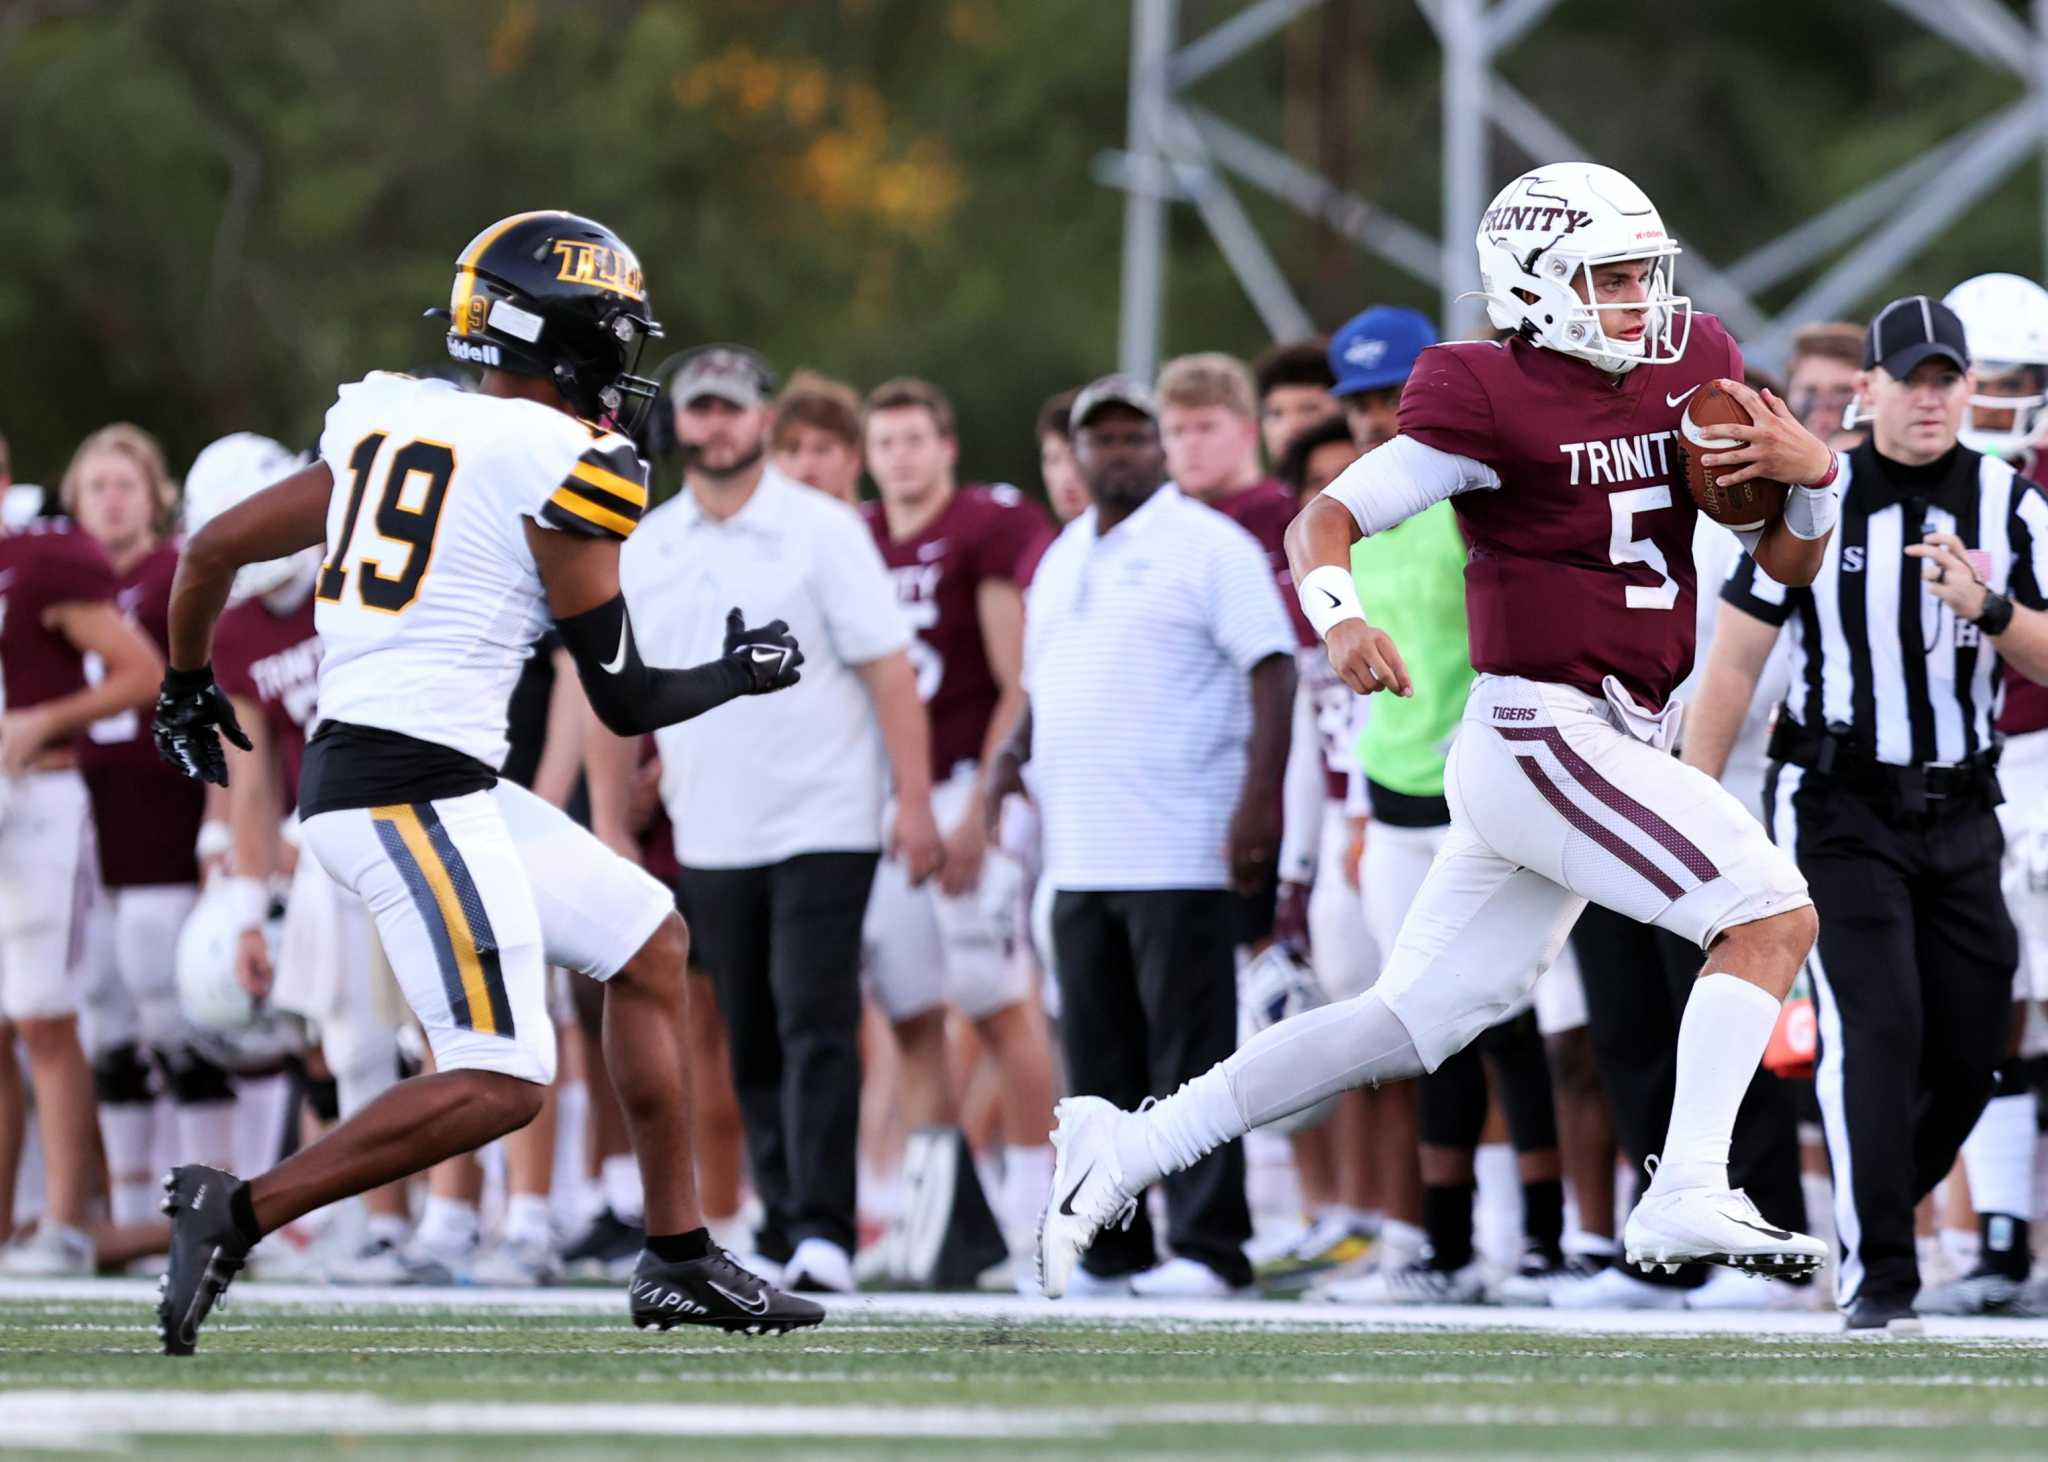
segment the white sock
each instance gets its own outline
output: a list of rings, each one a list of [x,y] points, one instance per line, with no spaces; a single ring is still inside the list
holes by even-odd
[[[1975,1228],[1958,1228],[1945,1226],[1936,1231],[1940,1249],[1958,1270],[1966,1273],[1975,1267],[1982,1253],[1981,1235]]]
[[[1731,974],[1715,972],[1697,979],[1682,1017],[1678,1043],[1675,1092],[1666,1140],[1650,1191],[1663,1192],[1691,1188],[1725,1188],[1732,1128],[1739,1105],[1760,1063],[1782,1003],[1755,984]]]
[[[417,1241],[429,1248],[443,1250],[465,1249],[475,1245],[479,1230],[479,1217],[475,1205],[463,1201],[430,1194],[416,1232]]]
[[[2032,1213],[2037,1098],[2031,1089],[1997,1097],[1989,1102],[1961,1149],[1975,1211],[2026,1218]]]
[[[644,1189],[637,1161],[630,1153],[604,1157],[601,1166],[601,1177],[607,1205],[616,1217],[629,1224],[640,1224],[644,1211]]]
[[[507,1199],[502,1235],[507,1243],[548,1243],[551,1239],[549,1199],[543,1194],[513,1193]]]
[[[1144,1143],[1118,1141],[1126,1188],[1146,1187],[1165,1172],[1184,1170],[1216,1147],[1349,1088],[1417,1075],[1424,1068],[1407,1029],[1374,990],[1358,997],[1299,1014],[1261,1032],[1232,1055],[1149,1110],[1134,1127]]]
[[[1616,1240],[1611,1236],[1594,1234],[1578,1228],[1566,1232],[1561,1245],[1567,1254],[1591,1257],[1613,1257],[1617,1251]]]
[[[151,1162],[156,1115],[153,1102],[102,1103],[99,1107],[99,1121],[108,1170],[117,1188],[128,1180],[147,1184],[157,1166]],[[115,1222],[128,1222],[116,1215]]]
[[[365,1221],[364,1236],[367,1242],[383,1242],[395,1247],[402,1245],[408,1236],[410,1225],[402,1215],[384,1213],[370,1214]]]
[[[1051,1187],[1055,1153],[1048,1143],[1029,1146],[1005,1146],[999,1220],[1006,1233],[1031,1233]]]
[[[1384,1270],[1400,1268],[1421,1258],[1428,1249],[1427,1233],[1419,1226],[1399,1219],[1389,1218],[1383,1222],[1378,1239],[1377,1255],[1379,1267]]]
[[[176,1123],[181,1161],[218,1167],[232,1171],[236,1158],[236,1105],[224,1101],[193,1104],[178,1104],[175,1108]]]

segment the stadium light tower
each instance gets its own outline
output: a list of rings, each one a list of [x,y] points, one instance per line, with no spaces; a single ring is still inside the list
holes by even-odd
[[[1437,238],[1374,205],[1188,99],[1193,84],[1260,44],[1325,0],[1253,0],[1207,33],[1179,46],[1178,0],[1133,0],[1127,147],[1095,158],[1093,176],[1126,192],[1119,367],[1146,378],[1156,369],[1165,315],[1165,209],[1172,203],[1193,204],[1268,331],[1278,339],[1313,333],[1310,319],[1231,188],[1232,176],[1286,204],[1439,291],[1439,317],[1451,337],[1471,335],[1483,324],[1483,305],[1456,296],[1470,286],[1469,243],[1497,180],[1489,159],[1492,127],[1532,158],[1597,158],[1497,73],[1497,60],[1555,7],[1559,0],[1416,0],[1440,43],[1442,80],[1442,186]],[[1722,269],[1686,244],[1686,292],[1727,321],[1752,360],[1780,365],[1800,323],[1845,316],[2033,154],[2038,154],[2044,182],[2043,269],[2048,273],[2048,0],[2032,0],[2032,26],[1993,0],[1885,0],[1966,54],[2025,83],[2025,95],[1843,197]],[[1760,307],[1753,297],[1826,260],[1833,262],[1775,314]]]

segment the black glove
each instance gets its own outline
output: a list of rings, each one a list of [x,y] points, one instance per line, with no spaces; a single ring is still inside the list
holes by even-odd
[[[188,776],[226,787],[228,775],[220,734],[246,752],[254,748],[238,722],[228,696],[216,685],[210,665],[187,671],[167,667],[154,713],[154,739],[161,758]]]
[[[806,659],[784,620],[777,619],[760,628],[746,628],[741,610],[735,606],[728,614],[723,654],[737,660],[745,670],[748,682],[746,694],[764,694],[794,686],[801,678],[798,668]]]

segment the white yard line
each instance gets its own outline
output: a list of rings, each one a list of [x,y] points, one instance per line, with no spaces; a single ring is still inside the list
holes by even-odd
[[[992,1325],[1125,1324],[1156,1328],[1327,1330],[1338,1332],[1518,1331],[1583,1335],[1741,1337],[1754,1340],[1800,1340],[1842,1335],[1835,1314],[1763,1312],[1575,1312],[1487,1307],[1389,1308],[1246,1300],[1210,1301],[1100,1300],[1065,1304],[1015,1296],[877,1295],[823,1299],[830,1311],[826,1333],[846,1334],[913,1321]],[[312,1308],[328,1312],[466,1312],[480,1316],[614,1315],[624,1324],[623,1290],[563,1288],[542,1291],[308,1286],[250,1282],[235,1285],[224,1318],[231,1321],[240,1308]],[[0,1301],[119,1302],[153,1307],[158,1296],[151,1280],[0,1280]],[[1931,1339],[2000,1341],[2030,1347],[2048,1346],[2048,1320],[1930,1317],[1925,1323]]]
[[[1111,1429],[1183,1426],[1347,1427],[1430,1426],[1637,1429],[1647,1425],[1680,1425],[1709,1432],[1749,1425],[1742,1415],[1698,1413],[1679,1418],[1643,1407],[1467,1403],[1420,1406],[1362,1405],[1218,1404],[1011,1409],[949,1406],[735,1405],[671,1403],[494,1403],[486,1409],[463,1403],[389,1401],[366,1393],[251,1391],[212,1393],[40,1389],[7,1393],[5,1432],[10,1445],[80,1445],[142,1435],[405,1435],[568,1435],[1015,1438],[1069,1438],[1106,1435]],[[1773,1418],[1773,1425],[1815,1431],[1845,1428],[1930,1429],[1955,1426],[1953,1410],[1881,1407],[1812,1409]],[[1998,1406],[1976,1416],[1979,1423],[2002,1428],[2038,1428],[2048,1421],[2048,1411]]]

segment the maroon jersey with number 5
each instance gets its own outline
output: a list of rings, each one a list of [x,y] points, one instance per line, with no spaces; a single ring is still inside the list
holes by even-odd
[[[869,500],[860,506],[897,590],[898,603],[915,635],[909,652],[930,718],[933,777],[942,782],[959,762],[978,760],[999,693],[986,654],[976,592],[983,580],[1000,579],[1022,586],[1052,530],[1046,514],[1013,486],[961,487],[944,510],[917,534],[901,540],[891,538],[882,504]]]
[[[1572,686],[1598,695],[1604,676],[1613,675],[1645,708],[1659,709],[1691,669],[1695,648],[1696,575],[1691,547],[1696,510],[1672,472],[1671,442],[1692,392],[1714,378],[1743,378],[1742,353],[1716,317],[1696,312],[1683,357],[1669,365],[1642,365],[1616,378],[1575,357],[1516,340],[1436,345],[1422,352],[1403,392],[1399,432],[1428,446],[1485,463],[1501,477],[1500,488],[1465,492],[1452,499],[1469,546],[1467,600],[1472,665],[1477,670]]]
[[[155,750],[149,708],[113,715],[91,725],[81,747],[80,764],[89,792],[97,832],[103,882],[108,888],[195,883],[200,876],[194,847],[204,808],[204,787],[165,763]],[[180,552],[177,542],[164,542],[120,576],[117,602],[124,614],[148,636],[162,654],[167,651],[170,591]]]
[[[278,756],[282,772],[283,806],[288,810],[296,806],[300,769],[306,739],[317,716],[318,675],[322,646],[315,627],[315,607],[310,591],[302,605],[284,614],[276,614],[259,599],[246,600],[225,610],[216,625],[213,661],[217,681],[230,696],[253,702],[260,710]]]

